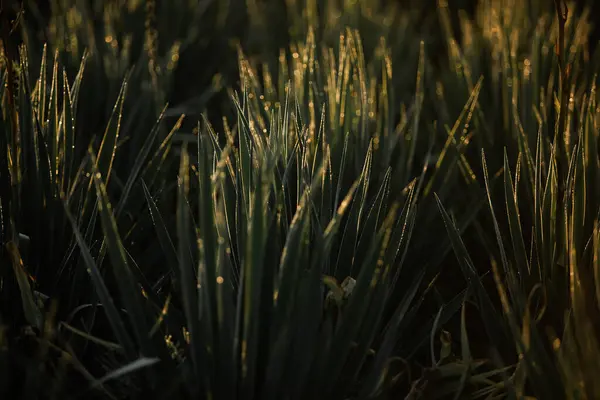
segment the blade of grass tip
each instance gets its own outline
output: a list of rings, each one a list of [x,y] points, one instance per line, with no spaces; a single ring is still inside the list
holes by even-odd
[[[52,79],[50,83],[50,96],[49,101],[50,111],[49,109],[47,132],[51,132],[53,136],[52,138],[51,155],[52,153],[51,161],[53,173],[57,180],[54,184],[58,184],[58,178],[60,162],[61,162],[60,149],[61,136],[58,127],[59,120],[58,83],[58,49],[55,51],[52,72]]]
[[[196,278],[189,254],[191,243],[191,231],[187,200],[190,186],[189,177],[189,155],[185,144],[181,151],[181,157],[178,180],[177,213],[176,211],[178,239],[178,246],[180,281],[184,311],[186,318],[191,358],[195,376],[202,377],[198,383],[200,391],[208,394],[210,389],[208,376],[205,372],[204,361],[204,346],[199,317],[199,302]]]
[[[281,185],[286,188],[291,185],[290,181],[290,177],[293,173],[296,167],[295,162],[297,160],[300,149],[300,142],[296,141],[291,151],[290,157],[286,159],[287,161],[285,169],[283,176],[281,180]],[[291,196],[286,193],[286,197],[287,201],[285,204],[287,209],[286,212],[291,213],[296,207],[297,202],[292,202]]]
[[[73,115],[75,119],[76,117],[80,90],[83,79],[85,68],[89,54],[88,50],[85,49],[82,56],[79,68],[72,87],[70,95],[72,99],[73,109]]]
[[[360,236],[357,241],[355,253],[358,254],[362,254],[368,247],[369,240],[376,235],[377,229],[380,227],[382,220],[385,216],[390,189],[391,169],[388,168],[384,176],[383,180],[374,200],[368,209]]]
[[[37,142],[35,137],[37,132],[33,123],[35,110],[33,109],[32,98],[29,87],[29,77],[26,56],[22,54],[19,75],[18,100],[21,153],[23,160],[23,172],[29,170],[31,186],[26,183],[28,179],[24,179],[23,183],[24,185],[22,190],[29,192],[27,197],[22,202],[30,204],[26,206],[32,213],[28,216],[32,219],[39,222],[28,234],[33,237],[40,237],[44,219],[52,214],[44,214],[45,203],[44,188],[39,175],[39,152],[36,146]],[[39,276],[40,254],[35,254],[40,252],[32,248],[29,252],[29,265],[36,266],[33,272],[33,276]],[[3,91],[0,89],[0,98],[3,98]],[[5,203],[6,211],[10,209]],[[10,186],[9,179],[5,179]],[[3,78],[0,84],[4,84]],[[13,214],[19,211],[13,210]],[[27,171],[23,173],[27,176]],[[10,241],[7,239],[4,243]],[[2,131],[1,135],[5,135]]]
[[[483,78],[480,78],[478,82],[472,91],[459,116],[448,133],[448,137],[442,149],[436,162],[435,168],[432,176],[424,190],[423,197],[427,197],[435,185],[439,180],[446,181],[448,177],[454,170],[457,163],[462,160],[465,154],[460,154],[453,157],[448,157],[448,154],[452,149],[457,150],[458,145],[456,140],[456,136],[461,126],[465,127],[470,123],[474,110],[477,106]]]
[[[416,210],[417,195],[415,195],[415,189],[416,181],[414,180],[407,186],[408,192],[405,204],[400,213],[396,227],[391,240],[391,245],[389,249],[387,262],[396,269],[392,278],[391,287],[395,287],[401,273],[405,258],[408,252],[408,244],[412,235],[413,229],[415,225],[417,213]]]
[[[575,160],[575,164],[573,179],[573,188],[570,192],[572,197],[571,214],[571,222],[570,235],[573,240],[570,246],[570,251],[575,263],[580,263],[583,256],[585,245],[589,237],[590,227],[586,225],[586,203],[590,202],[587,197],[587,185],[590,185],[587,181],[584,148],[584,144],[581,136],[579,142],[575,150],[577,151],[572,155]]]
[[[123,81],[121,88],[114,106],[106,128],[95,160],[95,167],[105,180],[105,185],[109,184],[112,168],[119,137],[124,103],[128,84],[127,76]]]
[[[358,73],[358,81],[360,89],[360,99],[361,113],[363,116],[361,120],[360,134],[361,138],[365,138],[369,137],[367,130],[367,126],[368,120],[366,116],[368,115],[368,94],[366,82],[368,78],[367,77],[366,65],[361,38],[358,29],[351,30],[353,31],[348,31],[348,35],[352,37],[355,44],[354,48],[356,52],[355,55],[355,60]]]
[[[469,378],[471,374],[472,364],[472,360],[468,336],[466,322],[466,297],[462,307],[461,314],[461,344],[462,362],[464,367],[464,371],[461,377],[459,382],[459,386],[456,390],[454,395],[453,400],[459,400],[464,391],[466,383]]]
[[[482,148],[481,155],[482,165],[486,190],[487,194],[488,202],[498,246],[505,275],[507,279],[510,279],[511,273],[507,255],[504,246],[504,244],[497,219],[494,210],[492,200],[492,193],[487,165],[484,151]],[[522,310],[524,306],[520,301],[521,299],[517,291],[517,288],[513,286],[511,281],[509,288],[513,302]],[[519,274],[519,284],[523,286],[523,281],[526,277]]]
[[[249,214],[250,202],[250,193],[252,185],[252,148],[251,141],[248,136],[249,136],[247,121],[245,120],[242,108],[236,98],[234,98],[234,103],[237,109],[238,125],[239,151],[239,160],[240,168],[239,172],[240,176],[242,193],[243,204],[246,214]]]
[[[340,226],[343,218],[347,210],[353,203],[352,201],[355,193],[359,186],[362,180],[360,178],[355,181],[342,201],[339,206],[335,214],[327,226],[324,232],[324,252],[326,255],[330,252],[333,245],[333,241],[336,236]]]
[[[101,172],[95,167],[96,163],[95,155],[90,147],[89,151],[92,162],[92,174],[98,200],[98,209],[101,219],[102,226],[104,234],[104,240],[112,265],[112,269],[124,302],[132,323],[133,329],[144,356],[154,356],[154,351],[148,339],[148,326],[142,298],[141,289],[137,283],[133,274],[127,262],[127,257],[118,230],[114,214],[112,212],[112,207],[109,201],[105,183],[103,182]]]
[[[525,246],[518,207],[517,192],[517,186],[513,184],[506,148],[504,151],[504,188],[507,213],[511,237],[519,274],[526,284],[529,280],[530,272],[530,268],[527,255],[527,251]]]
[[[99,270],[81,233],[75,219],[69,210],[68,206],[65,202],[64,206],[66,217],[70,222],[82,256],[98,297],[102,303],[109,322],[118,342],[123,348],[128,359],[135,360],[138,356],[133,342],[125,328],[125,325],[117,309]]]
[[[64,135],[63,143],[64,161],[61,186],[63,192],[68,193],[71,186],[71,179],[74,166],[75,158],[75,118],[73,102],[66,72],[63,68],[63,104],[62,123]]]
[[[555,249],[556,244],[555,240],[556,234],[556,216],[555,216],[557,204],[556,198],[557,190],[557,181],[555,157],[552,150],[549,165],[549,169],[546,178],[541,201],[541,208],[540,219],[542,226],[542,245],[543,251],[542,255],[543,263],[542,269],[545,270],[549,268],[548,274],[549,278],[553,280],[557,278],[556,273],[556,269],[554,265]]]
[[[335,276],[339,278],[344,278],[352,273],[354,266],[353,262],[347,265],[344,263],[342,257],[348,257],[351,253],[352,261],[356,255],[356,251],[361,229],[361,217],[366,205],[372,161],[372,155],[373,149],[371,140],[369,145],[359,180],[362,196],[356,201],[351,202],[350,214],[342,235],[339,249],[334,271]],[[339,266],[343,264],[343,269]]]
[[[440,308],[433,321],[433,323],[429,337],[429,345],[430,349],[431,363],[432,367],[438,366],[438,362],[436,359],[435,352],[435,348],[436,334],[440,325],[441,327],[440,319],[444,310],[444,306],[440,307]]]
[[[119,198],[117,206],[115,210],[115,214],[118,219],[122,212],[130,193],[139,177],[143,166],[146,162],[151,149],[160,130],[161,124],[168,106],[168,104],[163,108],[152,129],[144,141],[142,148],[138,151],[136,159],[132,168],[129,173],[125,186]],[[173,127],[174,130],[179,130],[186,115],[181,115]]]
[[[42,58],[40,67],[40,71],[37,83],[37,94],[38,116],[39,120],[46,121],[46,109],[47,83],[46,85],[47,77],[47,44],[44,44],[42,54]]]
[[[338,175],[338,179],[334,204],[336,205],[340,204],[339,201],[342,188],[343,181],[345,171],[347,156],[350,134],[348,133],[344,135],[344,140],[339,169]]]
[[[538,133],[536,148],[535,173],[534,200],[534,225],[535,235],[532,241],[532,246],[535,245],[537,267],[538,269],[537,274],[538,280],[543,280],[544,270],[542,266],[544,261],[542,255],[543,238],[542,211],[542,197],[543,187],[542,182],[543,166],[545,163],[543,153],[542,134],[541,123]]]
[[[178,271],[179,260],[177,251],[164,221],[158,207],[154,201],[150,192],[145,182],[142,179],[142,184],[151,217],[162,249],[173,272]]]

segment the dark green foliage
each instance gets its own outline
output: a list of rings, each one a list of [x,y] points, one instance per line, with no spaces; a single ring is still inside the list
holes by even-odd
[[[64,1],[52,1],[47,21],[36,13],[35,1],[25,4],[26,15],[3,26],[3,44],[20,35],[24,44],[5,46],[0,64],[0,229],[0,335],[1,395],[22,398],[388,399],[487,398],[592,399],[600,397],[596,376],[600,373],[600,236],[599,111],[596,87],[600,53],[589,54],[589,14],[571,6],[564,27],[552,3],[482,0],[466,14],[439,0],[436,7],[378,1],[241,1]]]

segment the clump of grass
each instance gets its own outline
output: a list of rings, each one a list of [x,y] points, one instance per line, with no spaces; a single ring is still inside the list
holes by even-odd
[[[344,106],[353,117],[349,126],[337,120],[329,126],[314,113],[311,90],[284,90],[279,107],[256,103],[257,86],[244,86],[242,98],[233,98],[239,115],[235,129],[226,131],[224,146],[208,124],[199,129],[198,157],[193,164],[185,147],[181,150],[175,222],[164,213],[161,191],[170,191],[164,166],[177,125],[161,144],[156,142],[163,118],[159,119],[140,150],[124,184],[113,169],[118,152],[128,79],[124,82],[102,140],[86,143],[74,135],[80,120],[76,115],[85,61],[72,84],[55,57],[52,79],[47,82],[44,61],[35,86],[30,83],[27,54],[22,50],[19,65],[20,84],[16,93],[20,123],[17,138],[5,144],[19,162],[8,167],[12,191],[7,203],[15,216],[9,228],[31,238],[31,254],[20,256],[18,241],[8,242],[19,280],[18,289],[3,294],[21,293],[21,307],[16,304],[8,315],[17,316],[22,306],[27,323],[43,333],[37,340],[43,346],[53,345],[75,360],[91,347],[92,354],[106,354],[87,365],[74,361],[72,365],[106,396],[160,390],[234,397],[246,392],[282,394],[338,393],[351,379],[361,375],[362,386],[348,386],[347,391],[379,392],[390,384],[384,373],[397,341],[397,334],[419,288],[425,271],[407,271],[412,283],[403,289],[403,302],[390,304],[390,294],[394,292],[414,222],[417,186],[410,182],[398,201],[389,201],[390,172],[373,171],[374,141],[363,127],[358,134],[343,133],[339,125],[352,129],[367,124],[359,117],[367,102],[364,96]],[[148,279],[153,270],[137,264],[128,249],[138,240],[154,246],[143,227],[153,225],[167,266],[158,280]],[[44,326],[44,308],[32,301],[32,292],[48,293],[60,303],[58,338],[45,336],[52,325]],[[342,68],[359,72],[353,87],[343,90],[343,98],[366,88],[364,67],[357,56],[360,46],[352,41]],[[99,381],[87,368],[99,368],[98,362],[117,369]],[[143,198],[150,212],[140,214],[135,205]],[[177,364],[184,370],[184,383],[176,382]],[[242,67],[242,78],[250,83],[251,70]],[[141,376],[131,379],[124,375],[142,368]],[[376,179],[385,186],[373,191],[371,179]],[[352,282],[345,292],[336,281]],[[44,271],[41,257],[54,269]],[[28,368],[33,380],[42,373]],[[24,274],[27,265],[35,283]],[[29,380],[28,394],[37,392]],[[108,326],[112,333],[106,336],[101,331]],[[352,248],[352,259],[342,252]],[[64,284],[74,290],[64,294]],[[105,323],[95,322],[105,313]],[[109,383],[120,377],[116,387]],[[354,31],[351,40],[360,40]]]
[[[249,24],[257,31],[238,47],[239,84],[226,91],[231,112],[215,119],[205,114],[189,130],[180,111],[196,115],[201,104],[164,105],[178,69],[166,67],[176,54],[177,35],[165,37],[153,1],[143,7],[134,1],[102,8],[106,24],[89,29],[91,18],[76,14],[92,10],[63,4],[71,24],[52,23],[51,44],[37,57],[31,43],[2,65],[0,138],[2,190],[1,330],[1,361],[20,366],[4,386],[32,399],[44,391],[55,397],[90,395],[105,398],[181,397],[242,398],[493,398],[497,397],[596,398],[600,262],[597,79],[585,48],[589,30],[585,14],[554,22],[552,5],[505,8],[499,1],[480,2],[474,22],[463,15],[456,34],[445,2],[437,4],[449,64],[433,62],[413,14],[375,2],[344,3],[288,2],[285,8],[292,25],[276,58],[261,4],[248,1]],[[210,14],[185,15],[191,6],[182,3],[172,10],[190,44],[198,37],[190,21]],[[98,96],[90,89],[99,82],[107,87]],[[91,111],[109,100],[107,114]],[[120,45],[131,42],[139,57]],[[556,41],[563,42],[557,55],[551,51]],[[218,12],[217,1],[204,11]],[[554,151],[563,139],[564,152]]]
[[[591,73],[585,45],[589,30],[585,14],[579,18],[571,13],[565,24],[560,13],[557,19],[552,7],[515,11],[509,15],[495,3],[481,8],[480,16],[496,19],[482,42],[498,55],[498,65],[488,89],[501,94],[504,130],[510,134],[495,134],[493,129],[484,129],[506,146],[502,154],[496,144],[482,155],[482,168],[491,215],[490,262],[501,305],[495,313],[491,294],[479,288],[477,295],[492,346],[512,345],[517,359],[514,373],[506,378],[512,396],[534,395],[538,398],[596,398],[598,394],[594,377],[598,369],[592,354],[597,354],[598,334],[593,327],[598,318],[596,246],[599,204],[598,179],[598,151],[596,75]],[[466,274],[470,275],[476,266],[440,202],[449,233],[454,239],[454,250]],[[530,30],[515,30],[530,12],[540,16],[529,48],[519,45]],[[492,128],[486,121],[493,117],[500,119],[498,108],[481,103],[479,124]],[[452,44],[452,52],[478,54],[478,47],[465,36],[462,48]],[[504,184],[493,185],[487,165],[497,165]],[[461,69],[467,71],[474,67],[464,58]],[[501,312],[506,320],[499,324],[494,316]],[[551,27],[551,36],[545,35],[543,26]],[[556,56],[551,50],[554,42],[559,50]],[[563,153],[556,151],[562,141]],[[501,358],[513,358],[505,352]]]

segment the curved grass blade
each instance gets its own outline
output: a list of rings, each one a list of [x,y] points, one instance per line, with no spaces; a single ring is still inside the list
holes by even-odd
[[[120,133],[121,121],[126,92],[129,79],[125,78],[122,84],[121,88],[110,117],[104,134],[94,163],[96,168],[105,181],[105,185],[109,184],[113,163]]]
[[[151,346],[148,337],[149,330],[145,311],[143,306],[141,290],[128,264],[126,253],[119,234],[116,222],[108,196],[105,184],[102,179],[101,172],[94,166],[98,164],[90,147],[89,151],[92,162],[92,174],[98,200],[98,209],[101,219],[104,236],[104,242],[110,258],[113,272],[121,293],[122,299],[130,316],[135,334],[144,356],[152,356],[156,353]]]
[[[260,314],[261,308],[261,293],[263,282],[266,235],[267,231],[265,226],[264,189],[261,177],[262,173],[258,171],[258,183],[255,187],[250,218],[250,225],[244,263],[244,270],[243,291],[244,295],[243,308],[243,337],[241,352],[241,385],[242,397],[250,399],[254,396],[257,384],[256,380],[258,369],[257,360],[260,354],[257,354],[260,328],[264,316]]]
[[[194,375],[200,378],[199,382],[187,381],[192,386],[189,390],[199,391],[207,396],[210,392],[209,378],[205,366],[206,355],[200,322],[200,311],[199,306],[200,300],[198,294],[197,279],[189,252],[192,247],[191,237],[191,228],[187,200],[190,186],[189,177],[189,155],[185,145],[182,149],[178,181],[177,218],[178,246],[180,281],[184,311],[186,318],[189,335],[189,344]],[[197,383],[198,387],[194,387]]]
[[[475,292],[479,301],[484,324],[489,337],[495,345],[501,345],[509,342],[507,333],[504,327],[500,322],[502,319],[497,313],[489,296],[474,268],[473,263],[454,223],[436,194],[435,197],[454,250],[457,259],[463,273],[469,284],[474,286]]]
[[[10,257],[13,269],[19,289],[21,297],[21,302],[26,320],[33,326],[42,331],[43,318],[42,314],[35,301],[32,289],[29,283],[29,277],[25,270],[23,262],[17,245],[11,241],[5,245],[7,251]]]
[[[530,268],[527,255],[527,251],[525,246],[518,209],[517,190],[517,186],[513,184],[507,153],[505,148],[504,155],[504,186],[506,206],[507,213],[510,232],[518,270],[521,278],[527,282],[530,274]]]
[[[138,357],[134,344],[127,331],[124,323],[105,284],[100,272],[80,231],[75,219],[69,210],[65,202],[65,214],[70,222],[77,242],[80,248],[82,256],[89,274],[96,290],[96,292],[105,309],[108,320],[119,344],[123,347],[125,353],[129,359],[134,360]]]
[[[159,115],[152,129],[144,141],[142,148],[137,153],[136,159],[128,175],[125,185],[115,209],[115,216],[118,219],[128,199],[132,189],[139,177],[143,167],[147,163],[148,156],[157,136],[160,131],[160,127],[164,117],[164,115],[168,105],[165,106]],[[185,116],[182,115],[177,121],[173,129],[178,130],[182,123]]]
[[[119,368],[107,374],[103,377],[92,384],[92,387],[97,387],[102,385],[108,381],[118,379],[124,376],[153,365],[161,361],[159,358],[153,358],[141,357],[136,360],[131,362],[126,365]]]

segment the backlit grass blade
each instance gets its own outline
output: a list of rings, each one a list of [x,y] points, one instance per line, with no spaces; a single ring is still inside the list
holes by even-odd
[[[386,256],[386,262],[395,269],[391,282],[391,288],[395,287],[400,275],[408,251],[408,247],[415,223],[417,214],[416,209],[417,195],[415,192],[416,181],[414,180],[407,186],[408,192],[406,196],[405,203],[398,217],[397,225],[395,227]]]
[[[361,229],[361,217],[366,205],[372,159],[373,150],[371,144],[367,151],[360,176],[359,185],[357,189],[361,189],[360,198],[353,199],[349,204],[350,208],[348,218],[346,222],[340,243],[334,271],[334,275],[339,278],[343,279],[351,274],[353,266],[352,260],[356,254],[356,249]]]
[[[219,350],[216,354],[218,372],[216,373],[217,377],[217,382],[221,387],[219,394],[226,398],[235,398],[237,387],[229,383],[238,380],[238,364],[235,359],[233,342],[234,338],[235,318],[235,304],[233,270],[233,264],[228,256],[230,252],[230,244],[222,235],[218,239],[218,254],[216,298],[216,305],[217,313],[215,317],[219,330],[217,334],[215,346]],[[216,220],[217,226],[221,227],[221,231],[225,231],[226,220],[225,213],[225,201],[223,200],[218,205],[216,216]]]
[[[420,51],[416,81],[415,106],[415,112],[413,118],[412,133],[410,147],[406,161],[404,182],[408,182],[412,177],[410,175],[414,161],[416,148],[420,131],[420,127],[421,111],[423,107],[424,97],[424,83],[423,81],[425,77],[424,71],[425,67],[425,57],[424,42],[420,41]]]
[[[187,324],[186,329],[189,333],[189,340],[190,358],[192,363],[194,375],[201,378],[196,382],[187,382],[193,392],[198,391],[204,395],[208,395],[211,389],[205,365],[206,359],[203,337],[201,333],[199,302],[196,274],[190,256],[190,250],[193,246],[192,242],[190,221],[187,200],[190,188],[189,173],[189,155],[185,146],[182,149],[178,180],[177,213],[177,225],[179,266],[178,270],[184,311]]]
[[[307,200],[309,193],[307,190],[302,198],[302,202],[300,203],[292,220],[281,257],[278,282],[278,286],[276,289],[276,316],[274,320],[274,333],[278,333],[280,327],[288,321],[295,296],[294,289],[295,283],[299,276],[300,272],[299,257],[302,250],[303,240],[308,225],[307,218]]]
[[[57,179],[57,184],[59,179],[60,169],[60,164],[62,160],[61,149],[62,136],[58,126],[59,122],[59,102],[58,98],[59,94],[58,52],[55,51],[53,64],[52,67],[52,78],[50,83],[49,112],[48,119],[43,121],[47,124],[45,129],[52,134],[51,153],[51,162],[53,174]]]
[[[215,228],[215,199],[212,185],[210,164],[211,160],[211,145],[207,137],[201,137],[198,144],[198,203],[199,223],[197,235],[199,256],[198,265],[198,276],[199,286],[198,290],[201,304],[199,312],[202,316],[202,328],[204,332],[204,346],[214,349],[218,349],[220,340],[219,333],[217,307],[217,260],[218,240]],[[217,382],[219,386],[214,388],[216,394],[228,392],[226,382]],[[215,365],[221,361],[210,353],[208,363]],[[231,286],[231,281],[226,283]]]
[[[466,302],[462,305],[461,316],[461,326],[460,330],[461,346],[461,350],[462,362],[464,366],[464,371],[460,379],[458,388],[455,390],[453,399],[456,400],[460,399],[463,393],[465,388],[466,382],[469,378],[471,374],[471,370],[473,362],[471,354],[467,329],[466,324]]]
[[[106,246],[112,266],[112,270],[119,287],[123,301],[127,309],[136,337],[141,349],[143,356],[151,357],[155,355],[155,351],[150,344],[148,337],[149,329],[144,308],[142,302],[141,290],[127,262],[127,257],[118,230],[116,222],[101,173],[101,172],[93,166],[92,171],[94,183],[98,200],[98,209],[101,219],[105,242]],[[90,151],[92,165],[96,165],[96,160],[91,148]]]
[[[391,176],[391,169],[388,169],[383,179],[383,181],[372,203],[368,208],[358,241],[355,247],[355,253],[354,257],[356,262],[360,263],[360,257],[367,251],[368,245],[372,237],[376,235],[377,230],[380,228],[383,221],[387,214],[387,210],[390,191],[389,187]]]
[[[146,138],[142,147],[138,153],[132,168],[129,174],[115,211],[115,214],[118,219],[123,210],[135,183],[137,182],[143,167],[148,161],[147,159],[156,138],[160,130],[160,126],[163,121],[164,115],[168,105],[165,106],[159,115],[152,129]],[[175,124],[175,131],[180,126],[183,120],[184,116],[181,116]]]
[[[111,380],[118,379],[126,375],[131,374],[141,369],[146,368],[155,364],[161,360],[157,358],[152,358],[142,357],[135,360],[124,366],[112,371],[104,376],[93,383],[92,387],[100,386],[106,382]]]
[[[73,171],[75,160],[75,116],[74,111],[75,107],[71,93],[73,92],[70,88],[66,72],[63,69],[63,97],[61,123],[64,137],[63,142],[63,155],[64,153],[63,169],[61,186],[63,193],[68,193],[71,185],[71,178],[73,175]]]
[[[299,322],[295,319],[300,316],[292,311],[299,306],[298,302],[301,295],[297,282],[302,276],[302,257],[305,253],[306,238],[308,223],[306,202],[309,195],[307,190],[303,196],[292,221],[280,261],[279,276],[274,294],[275,302],[275,308],[271,333],[272,342],[270,350],[270,355],[265,376],[265,396],[273,396],[280,392],[283,386],[281,381],[285,373],[286,361],[292,354],[293,328]]]
[[[118,342],[123,348],[128,359],[135,360],[138,354],[135,348],[134,343],[126,330],[125,325],[118,310],[115,305],[102,276],[90,252],[88,245],[80,232],[75,219],[69,211],[66,203],[65,205],[65,213],[70,222],[84,261],[86,269],[92,280],[93,285],[107,315],[109,323],[116,337]]]
[[[121,125],[121,122],[128,81],[125,79],[122,85],[113,109],[105,131],[97,154],[95,167],[101,175],[105,181],[105,185],[109,184],[115,154],[118,143]]]
[[[161,214],[147,186],[143,180],[142,185],[152,220],[158,236],[159,242],[165,254],[171,270],[173,272],[178,271],[178,254]]]
[[[21,298],[21,302],[27,322],[38,329],[42,330],[43,318],[42,313],[35,301],[28,274],[25,270],[23,262],[18,248],[13,241],[6,244],[6,249],[10,257],[12,266],[12,270],[16,278],[20,292]]]
[[[482,77],[471,93],[458,118],[448,133],[448,136],[444,146],[437,159],[434,172],[429,182],[425,187],[423,193],[424,198],[433,190],[434,186],[438,181],[446,182],[450,173],[454,171],[454,165],[464,160],[463,155],[451,156],[448,153],[457,148],[457,142],[456,135],[463,133],[459,129],[466,126],[470,123],[473,113],[478,101],[482,85]]]
[[[258,178],[252,194],[252,208],[250,209],[248,239],[245,250],[243,291],[244,295],[243,310],[243,339],[241,349],[241,389],[243,398],[252,398],[257,388],[256,380],[259,367],[256,363],[259,356],[257,352],[258,348],[260,327],[263,315],[259,313],[261,309],[261,293],[263,282],[266,236],[266,225],[264,203],[264,188],[260,171],[258,171]]]
[[[73,115],[76,116],[77,114],[78,103],[80,91],[87,62],[90,53],[86,50],[84,50],[79,67],[78,71],[75,77],[71,90],[70,95],[72,99],[73,109]]]
[[[493,303],[488,293],[483,286],[479,276],[476,273],[472,261],[455,225],[436,194],[436,199],[456,256],[462,271],[469,285],[473,285],[480,305],[484,324],[488,335],[494,345],[500,345],[507,342],[507,334],[501,322],[501,319],[495,310]]]
[[[503,238],[501,234],[499,226],[493,206],[492,201],[492,191],[484,152],[482,150],[481,154],[482,160],[482,164],[489,206],[497,242],[500,253],[502,265],[504,269],[505,278],[508,283],[508,289],[511,295],[511,299],[513,303],[520,311],[525,306],[521,302],[522,299],[517,289],[523,286],[523,280],[526,278],[522,276],[514,277],[508,262],[508,257],[505,250]],[[513,279],[519,279],[516,281]]]
[[[507,154],[505,149],[504,162],[504,189],[505,193],[506,209],[512,242],[519,274],[526,282],[529,281],[530,268],[522,232],[521,228],[521,224],[518,207],[517,188],[513,183]]]
[[[364,317],[375,291],[376,286],[371,283],[382,278],[383,270],[381,263],[391,235],[391,222],[396,213],[391,213],[377,236],[372,239],[370,248],[364,259],[352,293],[348,301],[347,308],[341,318],[340,324],[332,340],[331,347],[324,357],[324,362],[321,369],[316,370],[320,381],[324,388],[324,392],[329,394],[342,371],[350,351],[352,341],[354,341],[360,327],[360,322]]]
[[[382,343],[379,348],[375,357],[371,371],[365,380],[363,388],[361,392],[361,396],[368,396],[373,394],[376,390],[391,354],[393,354],[393,350],[397,343],[401,325],[409,308],[412,304],[417,292],[420,287],[426,271],[422,269],[410,284],[409,289],[396,309],[387,327]]]

